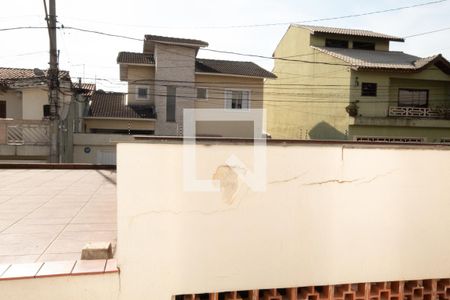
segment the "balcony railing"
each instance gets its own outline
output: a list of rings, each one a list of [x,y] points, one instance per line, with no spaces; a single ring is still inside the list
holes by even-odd
[[[30,121],[20,120],[0,119],[0,144],[13,145],[49,145],[49,123],[46,121]]]
[[[410,107],[397,107],[391,106],[389,108],[388,117],[400,117],[421,118],[444,119],[450,120],[450,108],[432,108]]]

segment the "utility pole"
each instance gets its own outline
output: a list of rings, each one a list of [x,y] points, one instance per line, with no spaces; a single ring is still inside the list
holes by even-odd
[[[57,40],[57,32],[56,7],[55,0],[49,0],[49,15],[47,12],[46,0],[43,0],[46,12],[46,18],[49,35],[50,49],[50,60],[48,74],[49,103],[50,107],[50,154],[49,161],[52,163],[56,163],[60,162],[60,152],[59,154],[61,140],[59,134],[60,127],[59,106],[59,68],[58,63]]]

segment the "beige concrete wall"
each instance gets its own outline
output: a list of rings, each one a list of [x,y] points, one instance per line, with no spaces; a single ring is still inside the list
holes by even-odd
[[[85,119],[86,132],[89,132],[93,129],[109,129],[114,130],[112,129],[123,130],[155,130],[155,121],[153,120],[148,121],[134,120],[124,120],[116,119],[118,120],[110,119]]]
[[[155,68],[152,66],[142,66],[129,65],[127,67],[128,95],[128,104],[154,104],[155,96],[154,98],[155,90]],[[137,99],[137,87],[149,87],[149,99],[145,100]]]
[[[195,102],[195,108],[203,109],[208,108],[221,109],[225,108],[225,90],[244,90],[250,92],[250,108],[255,109],[263,108],[263,100],[264,78],[251,78],[227,76],[204,75],[196,74],[195,79],[196,84],[195,88],[207,88],[208,92],[208,100],[198,99]],[[196,89],[195,94],[196,96]]]
[[[207,88],[207,99],[196,99],[195,104],[196,109],[225,109],[225,90],[241,90],[250,92],[250,109],[259,109],[263,108],[263,99],[264,79],[260,78],[252,78],[225,76],[203,75],[197,74],[195,78],[196,82],[195,88]],[[215,121],[213,122],[203,122],[197,123],[196,133],[200,136],[234,137],[247,138],[252,138],[254,134],[253,122],[229,122]]]
[[[216,192],[191,192],[183,188],[183,146],[175,144],[118,144],[118,239],[117,254],[121,270],[121,289],[123,299],[150,299],[169,300],[173,295],[182,294],[350,283],[422,279],[427,278],[448,278],[450,267],[449,254],[450,214],[447,185],[450,180],[450,149],[329,145],[273,145],[267,147],[267,175],[265,192],[252,191],[237,174],[245,173],[239,167],[227,168],[224,163],[231,154],[235,155],[251,168],[253,147],[242,145],[200,145],[196,147],[196,170],[190,170],[199,179],[218,179]]]
[[[247,121],[203,121],[196,123],[196,132],[197,136],[210,137],[217,137],[240,138],[253,138],[255,134],[253,121],[245,122]]]
[[[390,77],[388,73],[384,72],[360,72],[352,71],[351,74],[351,102],[356,103],[358,110],[358,116],[367,117],[387,117],[389,106],[396,105],[396,98],[392,98],[390,94],[391,87],[390,84]],[[377,83],[377,96],[362,96],[362,83]]]
[[[112,300],[119,299],[120,282],[118,273],[113,274],[92,275],[76,276],[51,277],[47,278],[15,280],[6,280],[0,281],[0,288],[1,292],[0,299],[17,300],[34,300],[38,299],[53,300],[108,300]]]
[[[347,130],[350,119],[344,108],[349,104],[351,72],[344,62],[310,48],[310,32],[294,27],[290,27],[278,46],[274,53],[276,57],[288,57],[293,60],[298,58],[299,62],[291,61],[276,60],[273,71],[277,75],[278,79],[266,81],[264,92],[264,104],[267,111],[267,124],[268,132],[276,139],[346,139]],[[300,62],[305,60],[310,63]]]
[[[99,163],[100,155],[101,152],[105,152],[116,153],[116,144],[119,142],[129,142],[134,141],[134,137],[129,135],[107,134],[74,134],[73,145],[73,163],[88,163],[95,164]]]
[[[0,101],[6,101],[6,108],[7,118],[18,119],[22,119],[22,95],[21,93],[17,91],[12,91],[11,90],[4,92],[0,92]]]
[[[28,89],[23,89],[22,92],[23,117],[23,119],[32,120],[39,120],[43,118],[43,105],[48,104],[48,91],[43,88],[42,89],[38,88],[32,88]]]

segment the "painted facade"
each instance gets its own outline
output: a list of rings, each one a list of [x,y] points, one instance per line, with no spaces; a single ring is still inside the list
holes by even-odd
[[[250,109],[263,108],[263,99],[264,79],[270,77],[275,78],[273,74],[250,62],[243,62],[197,59],[197,54],[200,49],[209,45],[203,41],[153,36],[146,36],[143,53],[120,52],[118,58],[121,80],[128,82],[127,104],[132,105],[148,105],[153,107],[156,115],[155,122],[149,125],[149,130],[154,130],[154,135],[165,136],[175,136],[183,134],[183,114],[185,109],[230,109],[244,111]],[[243,124],[228,124],[217,122],[197,123],[196,134],[203,136],[226,137],[253,137],[253,125]]]
[[[389,51],[389,43],[393,41],[403,41],[402,39],[372,32],[308,26],[291,25],[274,52],[274,57],[287,59],[276,59],[273,73],[277,75],[278,80],[267,80],[265,87],[265,106],[268,111],[268,131],[273,138],[292,139],[311,139],[393,141],[427,142],[445,142],[450,135],[450,65],[446,59],[439,55],[428,58],[420,58],[400,52]]]

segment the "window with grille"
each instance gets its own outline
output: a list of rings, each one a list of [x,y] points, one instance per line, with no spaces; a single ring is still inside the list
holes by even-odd
[[[428,98],[429,92],[428,90],[410,89],[399,89],[398,100],[398,105],[404,107],[427,107],[428,105]]]
[[[150,97],[149,88],[144,86],[138,86],[136,90],[136,99],[139,100],[146,100],[150,99]]]
[[[377,95],[377,83],[371,83],[363,82],[361,88],[361,96],[369,96],[376,97]]]

